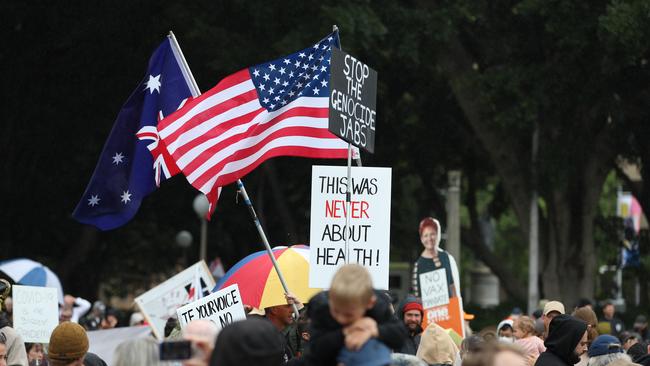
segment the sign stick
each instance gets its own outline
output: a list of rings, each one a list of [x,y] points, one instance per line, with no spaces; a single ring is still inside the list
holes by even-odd
[[[352,144],[348,143],[347,171],[347,181],[346,204],[346,210],[345,214],[346,218],[346,228],[344,232],[345,238],[345,263],[348,264],[349,252],[350,221],[349,215],[351,207],[351,171],[352,149]],[[357,166],[361,167],[362,165],[360,154],[360,150],[356,159]],[[339,43],[339,47],[342,49],[339,33],[337,32],[337,35]],[[338,30],[338,26],[333,24],[333,31],[339,31]]]
[[[257,216],[254,208],[241,179],[237,179],[238,192],[242,197],[252,217],[260,237],[277,273],[285,293],[289,293],[290,292],[277,262],[274,256],[265,233]],[[191,72],[174,34],[170,31],[169,35],[172,45],[173,50],[186,78],[190,81],[193,96],[196,97],[201,94],[200,90]],[[299,312],[296,303],[292,304],[296,320],[299,316]]]

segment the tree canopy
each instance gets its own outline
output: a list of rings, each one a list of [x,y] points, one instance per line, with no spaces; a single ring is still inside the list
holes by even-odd
[[[4,52],[0,52],[5,87],[4,131],[0,145],[4,160],[1,185],[2,227],[0,253],[3,258],[25,256],[44,261],[61,274],[67,289],[93,298],[100,282],[116,281],[146,282],[152,273],[169,270],[184,254],[173,242],[177,232],[187,228],[198,236],[199,221],[190,206],[195,192],[182,177],[173,178],[147,199],[134,220],[123,228],[103,233],[74,222],[69,216],[82,194],[119,109],[140,79],[150,53],[171,29],[175,32],[202,91],[214,86],[221,78],[242,68],[293,52],[330,32],[334,23],[340,28],[342,47],[379,71],[376,155],[363,155],[364,165],[393,167],[391,259],[412,262],[420,250],[416,223],[425,215],[439,216],[444,224],[446,173],[451,169],[463,170],[463,245],[506,280],[505,289],[514,299],[525,300],[525,284],[509,276],[527,266],[520,258],[504,264],[498,257],[512,248],[525,254],[529,228],[529,208],[532,191],[538,192],[541,223],[541,279],[543,295],[573,300],[579,296],[593,297],[598,253],[594,236],[603,184],[621,156],[640,166],[643,183],[626,182],[650,211],[648,128],[648,45],[650,5],[644,0],[550,1],[345,1],[274,3],[259,1],[147,1],[116,4],[70,0],[62,7],[40,2],[5,2],[0,7],[7,21],[0,23],[5,38]],[[305,243],[309,235],[309,178],[312,164],[344,164],[340,162],[276,157],[243,179],[273,245]],[[209,230],[209,256],[219,255],[230,265],[250,252],[262,249],[254,227],[233,186],[225,188]],[[497,222],[498,238],[508,244],[492,249],[486,246],[480,222]],[[540,150],[533,160],[532,141],[536,130]]]

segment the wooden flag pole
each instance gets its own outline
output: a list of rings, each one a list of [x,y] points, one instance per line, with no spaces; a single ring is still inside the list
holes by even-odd
[[[290,292],[283,275],[276,260],[267,238],[243,183],[241,179],[237,179],[238,192],[242,197],[252,217],[260,237],[271,260],[286,295]],[[173,32],[170,31],[169,36],[173,50],[178,62],[182,69],[186,80],[190,82],[192,95],[196,97],[202,94],[192,74],[184,56]],[[295,319],[297,320],[299,316],[299,311],[296,304],[294,302],[292,305],[294,312]]]

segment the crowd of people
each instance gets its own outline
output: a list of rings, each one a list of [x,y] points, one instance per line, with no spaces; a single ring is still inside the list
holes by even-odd
[[[418,297],[409,294],[396,308],[387,292],[373,289],[369,273],[361,266],[350,264],[340,268],[333,279],[330,289],[315,296],[305,305],[291,293],[286,295],[287,304],[261,309],[248,308],[248,319],[226,326],[222,331],[210,320],[194,320],[181,330],[176,320],[170,319],[166,328],[163,346],[152,337],[126,340],[115,349],[112,365],[224,365],[385,365],[536,366],[576,365],[599,366],[650,365],[650,334],[646,317],[639,314],[630,330],[616,315],[614,303],[604,303],[600,320],[589,301],[580,301],[569,314],[561,301],[545,301],[541,309],[527,316],[516,310],[497,325],[474,332],[467,321],[464,340],[454,339],[447,330],[432,322],[423,330],[424,310]],[[48,344],[23,343],[20,337],[11,327],[11,303],[5,306],[0,327],[0,365],[68,365],[107,365],[102,359],[89,352],[88,330],[112,328],[117,324],[117,316],[100,303],[92,305],[83,299],[67,296],[60,310],[60,323],[53,332]],[[184,344],[189,352],[171,357],[160,350],[166,346],[179,349]],[[141,324],[142,316],[134,312],[131,324]],[[293,304],[301,309],[297,318],[293,314]]]
[[[125,340],[115,348],[112,360],[114,366],[143,365],[225,366],[236,365],[371,365],[536,366],[603,366],[650,365],[650,333],[646,316],[638,315],[630,329],[617,317],[614,302],[605,302],[602,307],[602,317],[597,317],[592,301],[582,300],[569,312],[563,303],[557,300],[540,302],[540,309],[525,316],[518,308],[497,324],[474,332],[470,323],[474,315],[464,314],[464,337],[453,337],[450,332],[434,322],[425,321],[425,310],[420,296],[420,274],[444,268],[447,276],[449,299],[460,295],[459,278],[454,258],[439,247],[440,224],[434,218],[425,218],[419,225],[420,238],[424,249],[414,266],[412,292],[399,303],[388,292],[374,289],[370,274],[364,267],[354,264],[343,265],[332,279],[329,290],[318,293],[305,304],[296,295],[285,293],[286,304],[259,309],[246,305],[247,318],[221,328],[207,319],[191,321],[183,328],[173,316],[167,322],[162,343],[150,337]],[[119,324],[118,314],[100,302],[93,304],[83,299],[67,295],[60,309],[60,324],[53,330],[48,344],[25,343],[11,326],[12,305],[9,297],[5,302],[0,317],[0,366],[20,366],[47,365],[58,366],[107,365],[98,355],[88,352],[90,347],[87,331],[114,328]],[[146,325],[144,315],[136,312],[131,315],[129,326]]]

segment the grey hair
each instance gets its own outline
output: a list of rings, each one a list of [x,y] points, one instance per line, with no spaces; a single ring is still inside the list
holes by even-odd
[[[170,364],[166,362],[160,362],[159,357],[159,347],[157,341],[152,338],[139,338],[141,339],[128,340],[119,344],[114,353],[113,366],[146,365],[161,366]]]
[[[630,357],[624,353],[613,353],[597,356],[591,357],[588,362],[588,366],[607,366],[612,362],[618,360],[632,361]]]

